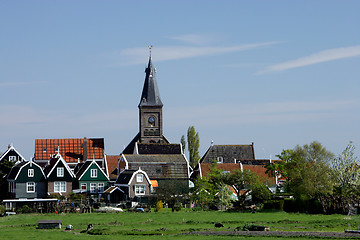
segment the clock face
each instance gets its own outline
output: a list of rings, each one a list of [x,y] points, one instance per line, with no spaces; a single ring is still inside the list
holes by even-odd
[[[155,125],[155,118],[152,116],[150,116],[148,120],[148,121],[151,125]]]

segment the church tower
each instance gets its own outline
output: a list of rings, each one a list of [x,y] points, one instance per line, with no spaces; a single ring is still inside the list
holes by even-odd
[[[139,131],[140,143],[163,143],[167,142],[163,136],[163,127],[162,110],[163,104],[161,100],[159,90],[157,85],[156,76],[156,70],[152,65],[151,51],[150,54],[148,65],[145,71],[146,75],[141,97],[140,102],[138,106],[139,110]]]

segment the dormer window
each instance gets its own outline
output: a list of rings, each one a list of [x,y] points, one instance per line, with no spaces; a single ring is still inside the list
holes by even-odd
[[[28,169],[28,177],[34,177],[34,169]]]
[[[217,157],[217,163],[223,163],[223,157]]]
[[[57,177],[64,177],[64,168],[62,167],[57,167]]]
[[[136,179],[137,177],[137,182],[143,182],[143,175],[141,174],[137,174]]]
[[[91,178],[96,178],[97,176],[97,169],[91,169]]]

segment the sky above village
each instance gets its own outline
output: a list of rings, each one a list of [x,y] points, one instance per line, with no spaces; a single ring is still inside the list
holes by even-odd
[[[305,0],[281,1],[273,0],[237,1],[187,1],[130,1],[54,0],[12,1],[0,0],[0,87],[1,91],[0,112],[0,153],[5,151],[10,143],[27,159],[33,156],[35,139],[50,138],[104,138],[106,154],[119,154],[139,131],[138,106],[145,77],[144,71],[149,59],[149,45],[153,45],[152,52],[153,63],[157,70],[157,80],[163,104],[164,134],[172,143],[179,143],[182,135],[186,135],[188,126],[194,126],[200,137],[200,156],[204,154],[211,144],[250,144],[254,141],[256,158],[273,158],[283,150],[317,141],[338,156],[351,140],[355,146],[359,157],[360,141],[360,13],[360,1]]]

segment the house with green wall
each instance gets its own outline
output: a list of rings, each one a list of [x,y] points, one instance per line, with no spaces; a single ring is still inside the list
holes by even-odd
[[[37,164],[32,161],[25,161],[27,162],[22,162],[14,166],[11,170],[9,174],[7,179],[9,187],[9,197],[14,198],[25,198],[29,199],[34,198],[44,198],[47,194],[47,186],[46,177],[41,167]]]
[[[80,166],[76,169],[78,169],[76,172],[76,176],[78,183],[77,187],[79,188],[80,192],[84,193],[85,192],[91,195],[97,195],[102,194],[107,187],[110,180],[107,174],[97,162],[96,160],[88,160],[84,162],[79,164]]]

